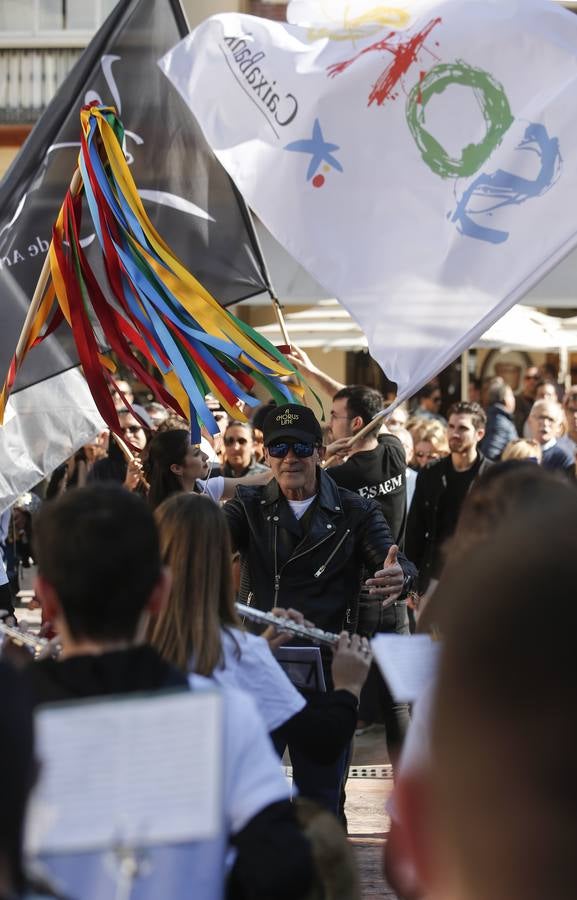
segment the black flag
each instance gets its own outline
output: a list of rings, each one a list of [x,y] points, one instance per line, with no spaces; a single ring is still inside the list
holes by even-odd
[[[116,107],[126,130],[125,150],[137,186],[153,224],[182,261],[223,306],[267,290],[267,279],[246,208],[230,179],[211,152],[190,110],[157,66],[157,61],[189,31],[178,0],[120,0],[78,61],[43,114],[0,185],[0,378],[5,377],[49,245],[51,231],[75,167],[80,135],[80,107],[93,100]],[[77,365],[77,359],[69,329],[63,328],[28,356],[15,385],[15,393]],[[97,242],[88,225],[82,236],[85,246]]]

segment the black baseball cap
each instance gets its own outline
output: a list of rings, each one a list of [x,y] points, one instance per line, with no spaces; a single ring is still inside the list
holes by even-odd
[[[264,443],[265,447],[276,441],[288,439],[318,444],[322,444],[322,432],[321,427],[313,412],[308,407],[295,404],[287,404],[272,409],[267,415],[262,426]]]

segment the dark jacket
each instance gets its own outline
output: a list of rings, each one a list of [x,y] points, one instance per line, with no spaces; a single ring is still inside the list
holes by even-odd
[[[509,442],[517,439],[519,435],[513,421],[513,416],[507,412],[503,405],[496,403],[489,406],[487,414],[487,423],[485,431],[485,435],[479,445],[480,450],[484,456],[493,461],[498,460]]]
[[[439,509],[442,498],[447,488],[447,479],[452,466],[451,457],[447,456],[431,463],[421,470],[418,476],[415,491],[408,518],[405,546],[406,552],[415,563],[419,570],[419,592],[425,590],[431,578],[438,576],[440,546],[442,538],[439,534]],[[480,463],[472,484],[488,470],[493,464],[478,451]]]
[[[250,475],[257,474],[268,470],[267,466],[257,462],[253,459],[248,467],[242,470],[240,474],[233,469],[228,462],[225,461],[221,468],[220,474],[225,477],[240,478]]]
[[[318,469],[319,493],[304,526],[295,518],[275,479],[265,486],[238,486],[235,498],[224,506],[235,548],[240,550],[243,568],[240,599],[266,611],[275,606],[296,608],[322,629],[338,633],[347,624],[355,623],[363,564],[372,573],[380,569],[393,542],[389,528],[377,504],[345,489],[339,488],[327,474]],[[416,574],[415,567],[400,553],[399,561],[407,578],[407,587]]]

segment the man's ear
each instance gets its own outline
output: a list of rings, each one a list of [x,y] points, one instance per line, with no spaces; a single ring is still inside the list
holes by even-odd
[[[168,604],[172,583],[172,574],[169,568],[165,566],[161,569],[159,577],[151,593],[146,607],[147,611],[153,619],[158,617],[164,610]]]
[[[480,427],[477,431],[478,443],[482,440],[485,435],[485,429]]]
[[[45,619],[54,623],[61,614],[61,606],[56,592],[53,586],[47,581],[43,575],[38,574],[35,579],[34,586],[35,594],[41,604]]]
[[[266,464],[270,467],[270,457],[268,449],[265,445],[264,450],[264,459]]]
[[[325,459],[326,453],[326,447],[321,445],[322,446],[317,447],[317,451],[319,459],[322,461]]]
[[[354,434],[361,430],[364,426],[364,422],[361,416],[356,416],[351,419],[351,429]]]

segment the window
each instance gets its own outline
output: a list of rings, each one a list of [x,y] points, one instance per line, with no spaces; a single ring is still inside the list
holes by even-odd
[[[4,44],[11,42],[14,47],[15,41],[21,46],[24,42],[29,46],[39,43],[49,43],[55,45],[59,43],[70,43],[71,38],[82,44],[86,43],[116,5],[117,0],[3,0],[0,4],[0,38]]]

